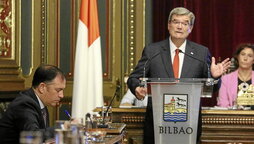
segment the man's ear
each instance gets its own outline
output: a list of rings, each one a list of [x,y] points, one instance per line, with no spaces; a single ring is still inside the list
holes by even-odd
[[[42,94],[45,92],[46,88],[46,84],[44,83],[40,83],[38,87],[38,91],[41,95]]]
[[[188,31],[188,33],[191,33],[193,26],[189,26]]]
[[[168,30],[170,30],[171,24],[172,23],[168,22]]]

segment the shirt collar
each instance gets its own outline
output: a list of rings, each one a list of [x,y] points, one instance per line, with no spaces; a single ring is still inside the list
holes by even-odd
[[[169,44],[171,52],[172,53],[173,51],[174,53],[177,48],[173,42],[172,41],[170,36],[169,39]],[[186,45],[187,41],[185,39],[184,43],[178,48],[183,52],[185,52]]]
[[[37,94],[35,93],[36,96],[39,102],[40,107],[42,110],[45,106],[42,102]]]

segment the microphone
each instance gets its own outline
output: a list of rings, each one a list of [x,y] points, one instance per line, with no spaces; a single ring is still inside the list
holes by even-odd
[[[158,55],[160,54],[160,51],[158,52],[153,55],[152,54],[152,58],[151,56],[148,60],[147,59],[144,65],[143,72],[143,78],[140,85],[141,87],[145,87],[146,85],[146,66],[148,62],[149,62]]]
[[[211,77],[210,70],[210,68],[208,64],[207,64],[208,63],[195,57],[182,51],[183,50],[179,49],[179,52],[182,53],[187,56],[191,58],[206,64],[207,68],[208,72],[208,77]]]
[[[104,114],[103,115],[102,124],[100,124],[99,123],[98,128],[108,128],[108,126],[109,125],[105,124],[105,118],[108,113],[109,110],[113,102],[113,101],[118,94],[117,94],[121,87],[121,86],[117,84],[116,89],[114,95],[109,104]]]

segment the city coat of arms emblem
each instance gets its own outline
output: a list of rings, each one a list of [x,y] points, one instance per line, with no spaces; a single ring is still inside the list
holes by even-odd
[[[165,94],[164,97],[164,106],[163,117],[164,121],[171,122],[183,122],[187,121],[188,115],[188,108],[187,110],[188,104],[188,95],[182,94],[181,95],[175,94]]]

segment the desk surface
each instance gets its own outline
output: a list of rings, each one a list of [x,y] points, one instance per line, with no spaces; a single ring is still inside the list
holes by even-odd
[[[124,140],[125,132],[124,130],[126,126],[126,124],[122,123],[110,123],[109,126],[109,128],[100,128],[92,129],[88,129],[88,131],[106,131],[107,133],[103,141],[97,142],[92,142],[95,144],[111,144],[119,142],[122,142]]]
[[[98,128],[88,129],[88,131],[106,131],[108,135],[109,134],[121,134],[125,128],[126,126],[126,124],[122,123],[109,123],[108,126],[108,128]]]
[[[106,135],[106,136],[103,141],[97,142],[91,142],[94,144],[112,144],[120,142],[123,140],[124,134],[119,134],[121,135]]]

